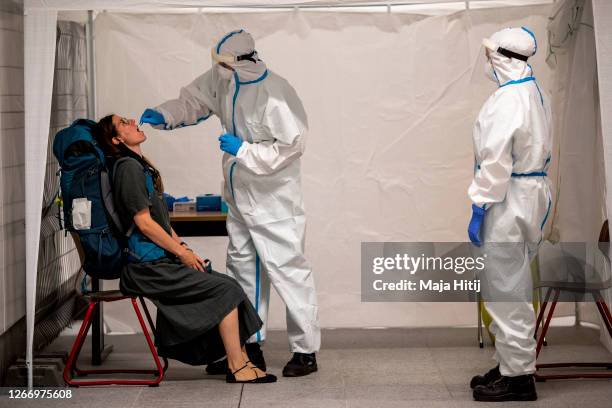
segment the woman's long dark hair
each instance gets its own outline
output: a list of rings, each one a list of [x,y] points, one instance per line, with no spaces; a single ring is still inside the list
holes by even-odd
[[[113,137],[118,137],[118,133],[116,128],[112,121],[114,114],[110,114],[100,119],[93,129],[93,136],[106,156],[113,159],[117,159],[123,157],[130,157],[135,159],[142,165],[150,170],[156,190],[160,193],[164,191],[162,179],[160,173],[152,163],[143,156],[138,155],[122,143],[115,145],[112,141]]]

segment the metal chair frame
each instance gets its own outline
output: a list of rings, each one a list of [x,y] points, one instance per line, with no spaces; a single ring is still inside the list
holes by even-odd
[[[137,302],[136,297],[124,295],[117,291],[102,291],[85,295],[89,303],[84,319],[72,348],[63,374],[65,382],[69,385],[75,387],[109,385],[139,385],[158,386],[162,380],[168,367],[168,361],[164,356],[162,365],[160,359]],[[77,367],[77,360],[92,323],[95,312],[101,302],[110,302],[119,301],[124,299],[130,299],[146,340],[155,364],[156,369],[127,369],[123,368],[103,369],[81,369]],[[153,375],[154,379],[101,379],[83,380],[74,378],[78,376],[86,376],[90,374],[120,374],[120,373]],[[139,299],[154,337],[156,335],[155,328],[150,314],[142,296]]]
[[[592,378],[595,379],[608,379],[612,378],[612,362],[607,363],[585,362],[563,362],[561,363],[556,363],[536,364],[536,368],[535,379],[540,382],[548,380],[565,379]],[[537,319],[535,336],[537,340],[536,358],[539,356],[557,303],[562,290],[572,290],[565,288],[549,286]],[[612,337],[612,315],[601,293],[598,289],[594,289],[588,291],[594,298],[598,310],[610,336]],[[544,374],[539,370],[552,368],[603,368],[608,370],[607,372],[601,371],[566,372],[562,373]],[[553,292],[554,296],[541,333],[538,338],[538,327],[544,318],[545,312]]]

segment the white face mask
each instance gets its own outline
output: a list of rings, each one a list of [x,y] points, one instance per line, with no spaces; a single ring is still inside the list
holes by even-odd
[[[497,84],[498,84],[498,80],[496,76],[494,68],[489,58],[485,63],[484,71],[486,76],[491,80]]]
[[[233,76],[233,71],[230,70],[224,67],[219,64],[218,63],[215,67],[215,68],[219,77],[224,80],[229,81]]]

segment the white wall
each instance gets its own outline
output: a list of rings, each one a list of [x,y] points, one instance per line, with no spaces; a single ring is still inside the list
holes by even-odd
[[[25,262],[24,197],[24,121],[23,26],[23,12],[11,2],[4,2],[0,7],[0,216],[0,334],[7,330],[25,314]]]
[[[279,13],[175,15],[137,15],[101,13],[96,21],[98,117],[111,112],[138,118],[143,109],[177,96],[180,88],[210,67],[210,49],[223,33],[241,26],[254,34],[259,54],[272,70],[289,79],[301,97],[309,116],[310,132],[303,164],[303,186],[308,220],[307,253],[312,263],[318,290],[322,327],[424,326],[473,324],[476,320],[474,304],[360,303],[360,242],[365,241],[464,241],[471,208],[466,193],[472,175],[473,161],[471,128],[474,117],[494,85],[476,88],[470,85],[470,72],[482,38],[506,26],[526,25],[534,30],[544,50],[546,41],[545,27],[550,5],[461,12],[447,16],[428,17],[403,14],[289,12]],[[149,138],[144,152],[161,168],[168,192],[177,195],[218,192],[222,176],[217,137],[221,130],[216,118],[199,125],[168,132],[144,128]],[[198,238],[196,245],[217,266],[224,264],[226,242],[221,238]],[[544,89],[550,91],[552,73],[541,52],[533,60],[534,71]],[[270,327],[284,327],[284,310],[276,298],[272,303]]]

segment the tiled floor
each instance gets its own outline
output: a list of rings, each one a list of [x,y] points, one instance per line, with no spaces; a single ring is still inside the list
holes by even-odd
[[[486,404],[474,402],[467,384],[472,375],[483,372],[492,366],[492,348],[479,349],[475,343],[475,329],[418,329],[350,330],[324,330],[323,337],[323,350],[318,354],[319,372],[310,376],[292,379],[280,378],[276,384],[246,386],[226,384],[223,377],[207,376],[201,367],[192,367],[172,361],[166,378],[158,388],[140,387],[73,388],[74,398],[66,401],[8,401],[5,396],[0,397],[0,406],[15,407],[89,407],[93,408],[130,407],[230,407],[253,408],[258,407],[325,408],[346,407],[357,408],[375,407],[404,408],[455,407],[459,408],[495,406],[513,407],[598,408],[612,408],[612,380],[551,381],[538,384],[539,401],[531,403]],[[542,361],[572,360],[612,361],[612,356],[600,345],[598,332],[587,328],[552,328],[549,338],[550,343],[543,353]],[[146,367],[149,362],[144,352],[144,339],[139,336],[115,336],[107,338],[116,348],[105,364],[129,361],[130,365]],[[289,357],[285,332],[271,332],[264,348],[270,372],[280,374],[282,367]],[[55,341],[48,350],[67,350],[73,338],[65,336]]]

